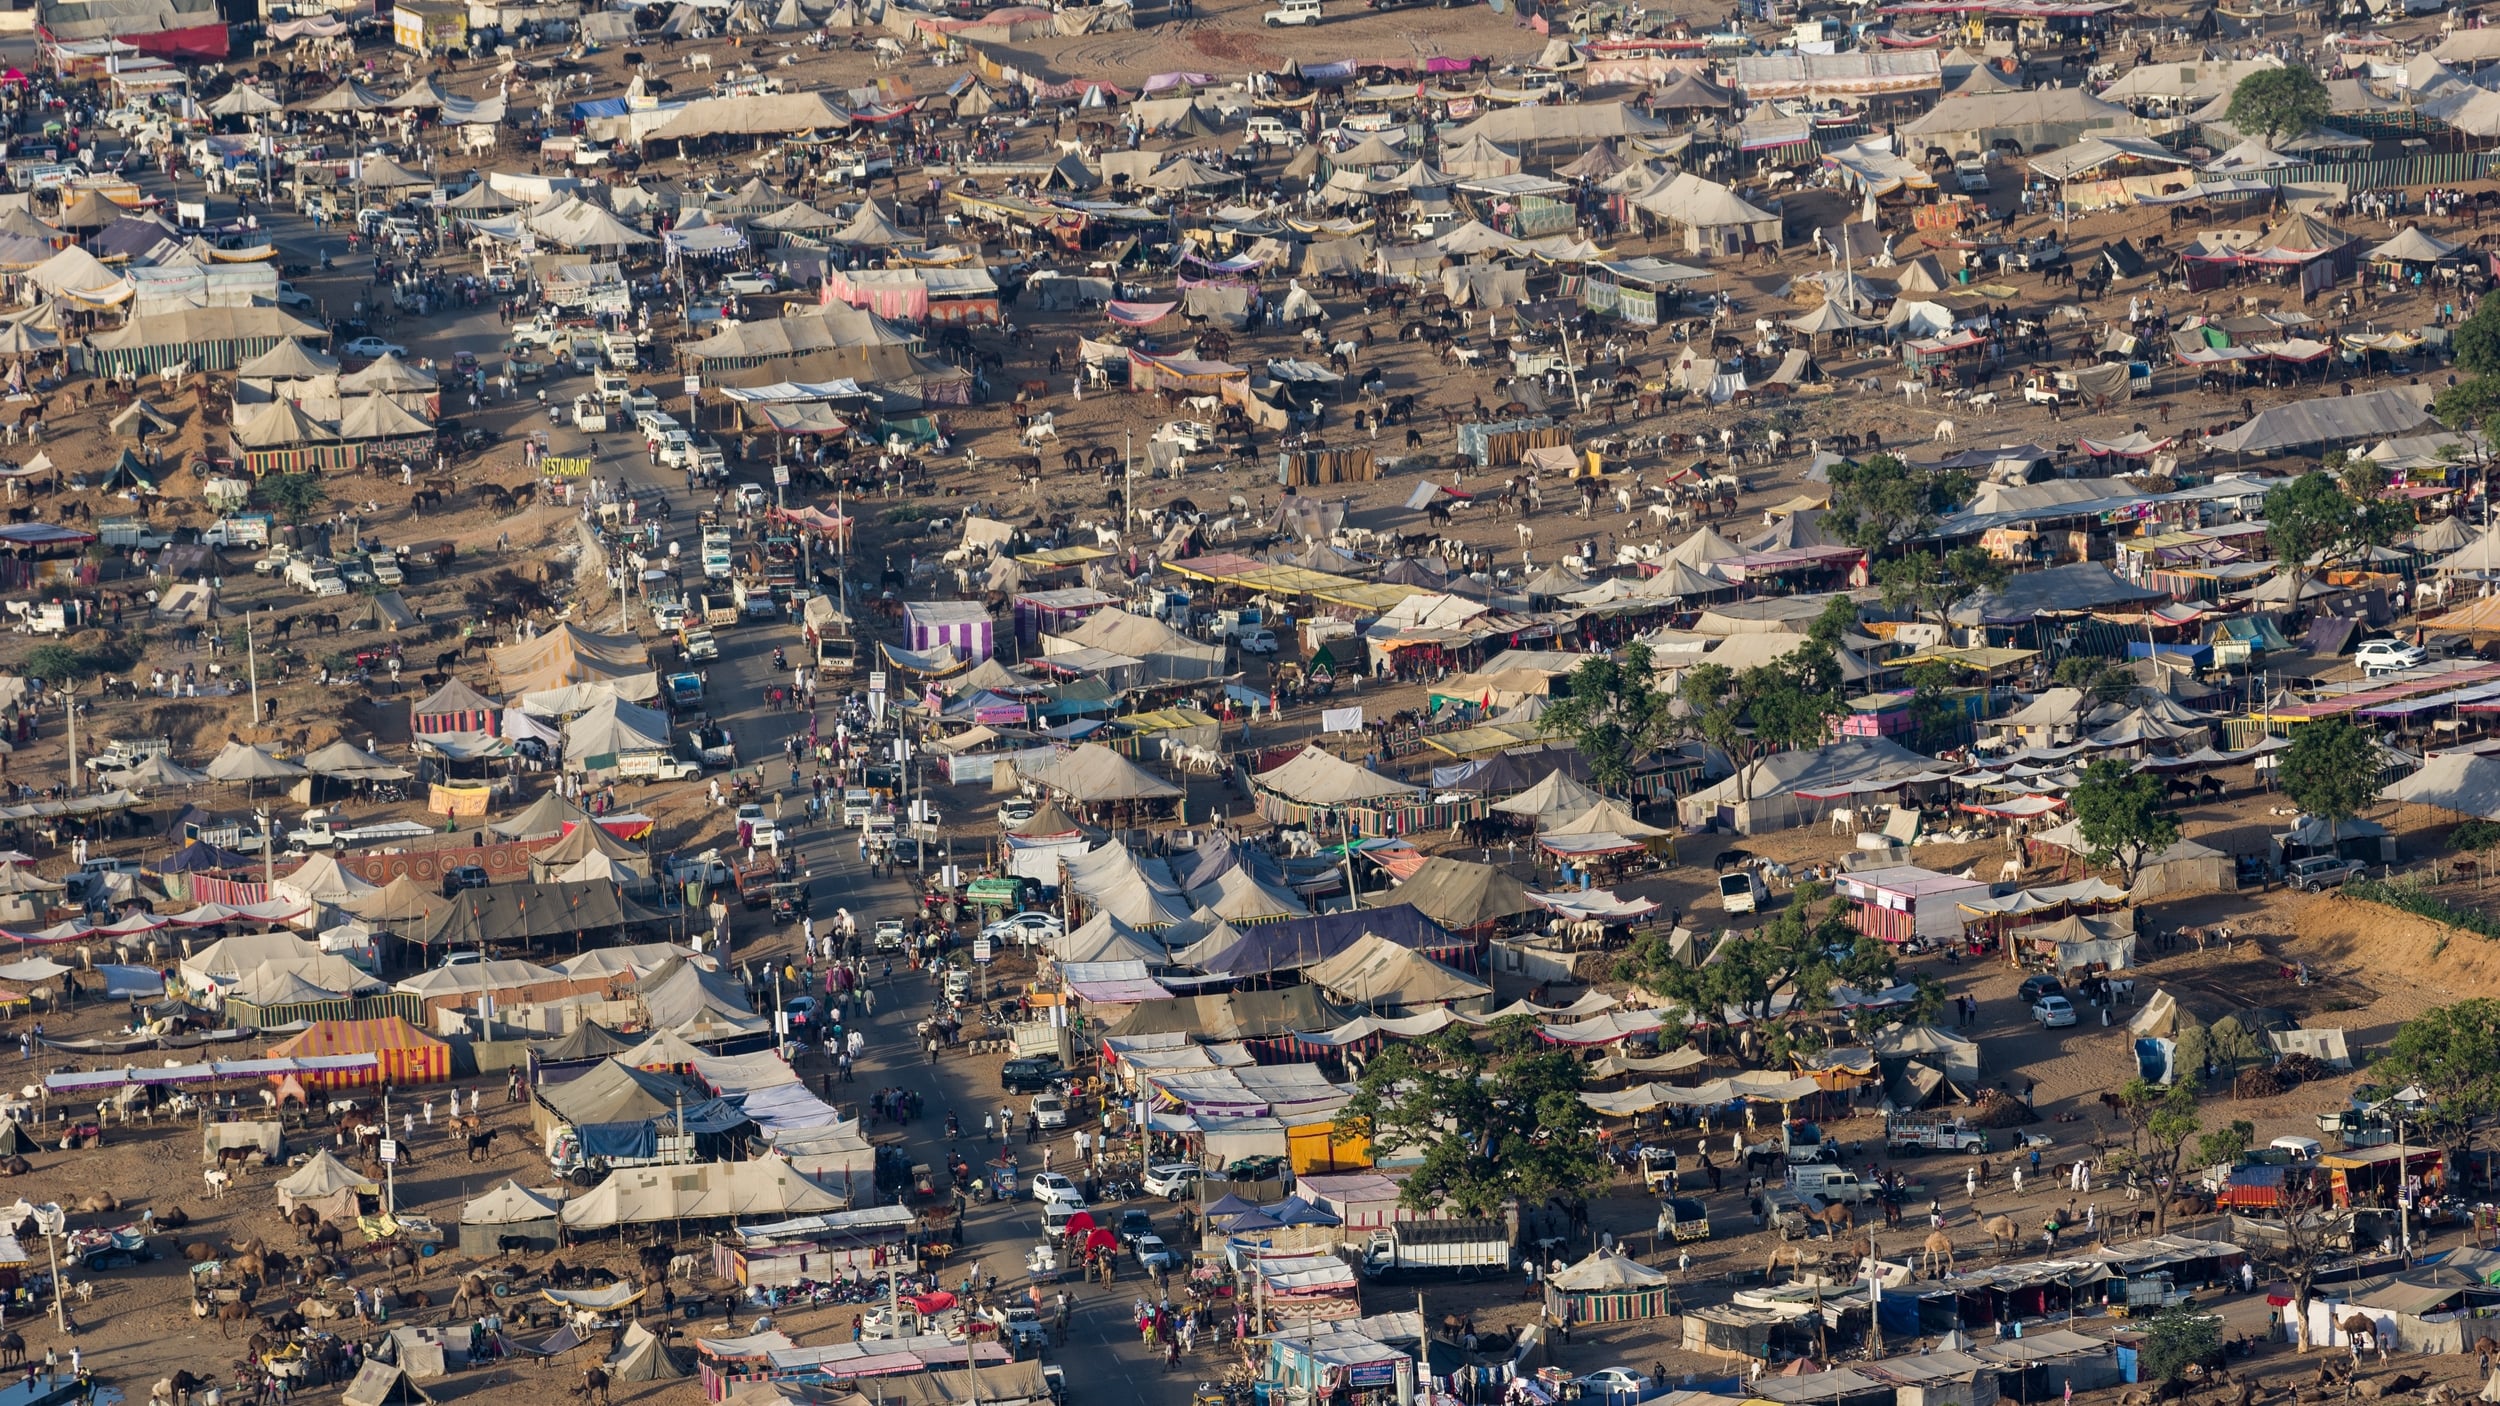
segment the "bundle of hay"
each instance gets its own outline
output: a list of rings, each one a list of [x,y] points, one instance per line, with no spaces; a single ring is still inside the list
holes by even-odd
[[[2233,1084],[2234,1096],[2238,1098],[2263,1098],[2278,1095],[2292,1089],[2298,1081],[2284,1076],[2273,1068],[2253,1068],[2242,1071]]]
[[[2010,1128],[2036,1122],[2038,1115],[2019,1100],[2001,1090],[1989,1089],[1980,1094],[1964,1117],[1969,1125],[1985,1128]]]
[[[2304,1083],[2332,1077],[2336,1071],[2319,1059],[2306,1053],[2294,1053],[2283,1056],[2274,1067],[2277,1073],[2295,1083]]]

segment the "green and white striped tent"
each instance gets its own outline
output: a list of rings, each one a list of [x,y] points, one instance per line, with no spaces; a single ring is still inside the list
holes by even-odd
[[[188,307],[135,315],[122,326],[90,335],[85,342],[94,371],[106,376],[128,371],[146,373],[185,363],[193,370],[226,370],[262,354],[291,338],[326,341],[330,333],[274,307]]]

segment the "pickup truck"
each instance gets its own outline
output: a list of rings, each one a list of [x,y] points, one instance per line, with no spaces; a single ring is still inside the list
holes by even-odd
[[[734,594],[721,592],[699,593],[695,599],[697,612],[704,624],[715,630],[735,626],[743,618]]]
[[[1985,1153],[1991,1148],[1987,1130],[1970,1126],[1959,1117],[1909,1114],[1888,1118],[1885,1123],[1885,1140],[1889,1154],[1896,1158],[1924,1151],[1955,1153]]]
[[[169,755],[172,749],[170,738],[151,739],[116,739],[107,743],[100,753],[85,759],[84,766],[100,780],[109,781],[111,776],[130,769],[151,757]]]
[[[732,600],[744,619],[754,622],[768,622],[779,618],[782,610],[768,587],[762,583],[742,580],[733,583]]]
[[[1505,1223],[1496,1219],[1459,1219],[1455,1220],[1399,1222],[1373,1231],[1362,1247],[1360,1267],[1365,1275],[1377,1278],[1403,1273],[1508,1274],[1512,1259],[1511,1237]]]
[[[1878,1194],[1873,1183],[1862,1180],[1853,1170],[1832,1166],[1805,1164],[1790,1166],[1787,1175],[1787,1186],[1801,1196],[1819,1197],[1827,1203],[1860,1202],[1872,1199]]]
[[[702,565],[706,578],[725,579],[735,574],[734,545],[730,533],[723,529],[711,528],[703,532],[701,540]]]
[[[703,770],[700,763],[666,753],[640,752],[619,755],[616,760],[616,774],[623,779],[660,783],[699,778]]]
[[[348,586],[334,563],[319,558],[306,556],[292,559],[286,565],[283,578],[287,583],[316,597],[325,597],[348,594]]]
[[[701,674],[692,671],[667,675],[663,681],[663,689],[669,708],[673,711],[689,711],[699,709],[704,701],[704,681]]]
[[[717,642],[710,629],[703,625],[690,622],[681,634],[681,645],[687,662],[705,662],[717,660],[720,656]]]
[[[586,433],[598,433],[608,430],[610,419],[606,405],[590,395],[576,395],[572,407],[572,416],[575,427]]]
[[[601,403],[609,405],[621,405],[627,400],[631,390],[629,380],[623,371],[607,368],[594,373],[592,392]]]
[[[603,335],[602,344],[609,367],[619,371],[631,371],[639,364],[640,348],[631,334],[611,331]]]
[[[135,517],[101,518],[97,523],[98,542],[109,548],[129,548],[141,550],[154,550],[172,543],[171,534]]]
[[[207,545],[221,548],[242,547],[266,548],[270,540],[274,520],[269,514],[239,514],[220,518],[203,531],[201,541]]]
[[[1671,1196],[1661,1201],[1655,1228],[1657,1235],[1680,1241],[1696,1240],[1710,1238],[1711,1227],[1703,1201],[1698,1199]]]

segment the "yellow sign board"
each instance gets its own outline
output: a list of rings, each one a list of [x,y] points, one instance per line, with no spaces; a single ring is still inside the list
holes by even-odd
[[[592,460],[587,457],[551,457],[541,459],[541,469],[546,474],[563,477],[583,477],[589,474]]]

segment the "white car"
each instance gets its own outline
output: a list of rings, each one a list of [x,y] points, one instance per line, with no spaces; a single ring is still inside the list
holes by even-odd
[[[1036,1126],[1046,1129],[1065,1128],[1069,1122],[1069,1114],[1067,1102],[1060,1094],[1047,1093],[1035,1097],[1031,1105],[1031,1110]]]
[[[1203,422],[1173,421],[1166,423],[1155,432],[1153,438],[1177,445],[1185,452],[1200,452],[1215,449],[1217,442],[1217,433],[1213,427]]]
[[[1076,1184],[1066,1174],[1046,1171],[1035,1175],[1029,1183],[1033,1198],[1044,1203],[1058,1201],[1082,1203],[1082,1195]]]
[[[315,302],[312,296],[299,290],[290,282],[282,280],[278,283],[277,300],[281,307],[294,307],[311,308]]]
[[[2367,676],[2419,667],[2428,661],[2428,653],[2423,648],[2405,643],[2401,639],[2384,637],[2363,641],[2356,651],[2355,659]]]
[[[742,271],[728,276],[722,282],[722,287],[731,292],[750,296],[770,294],[775,290],[774,278],[768,273],[759,271]]]
[[[763,805],[751,803],[740,806],[736,814],[736,826],[751,833],[751,843],[758,848],[771,848],[787,842],[787,838],[774,821],[767,816]]]
[[[750,514],[761,514],[769,505],[771,500],[765,489],[755,483],[743,483],[732,489],[732,500],[739,511]]]
[[[981,935],[994,941],[1013,941],[1028,946],[1062,936],[1064,929],[1059,919],[1046,913],[1028,911],[1019,913],[986,925],[981,931]]]
[[[1149,1194],[1162,1196],[1175,1201],[1182,1199],[1190,1193],[1201,1174],[1200,1168],[1187,1162],[1168,1162],[1150,1165],[1142,1179],[1143,1189]]]
[[[1610,1400],[1618,1396],[1636,1400],[1650,1388],[1650,1378],[1632,1368],[1610,1367],[1578,1378],[1577,1382],[1583,1398],[1594,1397]]]
[[[1011,826],[1030,820],[1037,812],[1037,806],[1032,800],[1019,797],[1003,802],[997,809],[997,819],[1001,826]]]
[[[406,347],[371,336],[364,336],[346,342],[339,349],[343,355],[369,359],[377,359],[386,355],[405,356]]]
[[[1132,1248],[1141,1269],[1151,1271],[1158,1269],[1169,1271],[1179,1266],[1180,1258],[1159,1235],[1148,1234],[1138,1237],[1133,1243]]]
[[[1239,649],[1246,654],[1272,655],[1279,652],[1280,646],[1274,632],[1264,629],[1259,629],[1242,633],[1236,637]]]
[[[2032,1006],[2032,1017],[2044,1028],[2057,1028],[2073,1026],[2077,1023],[2077,1015],[2070,1001],[2062,995],[2052,995],[2044,997]]]

